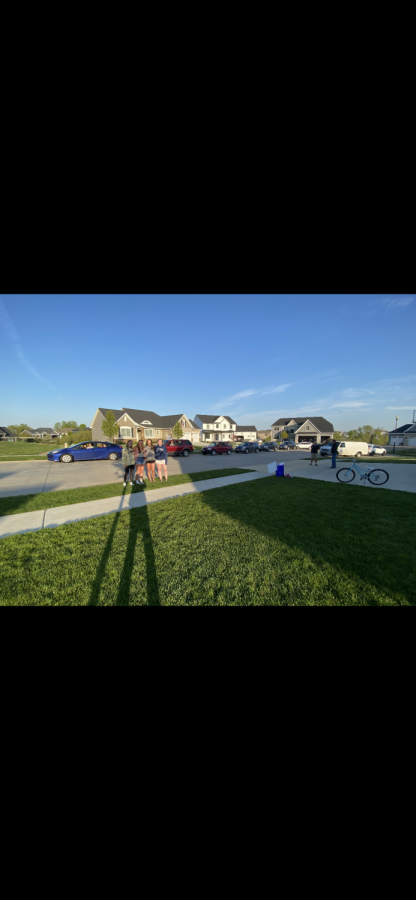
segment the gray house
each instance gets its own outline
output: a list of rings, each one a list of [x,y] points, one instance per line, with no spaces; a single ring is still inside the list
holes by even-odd
[[[1,441],[5,441],[12,442],[17,441],[17,435],[4,426],[3,426],[1,427],[0,428],[0,439]]]
[[[279,439],[281,432],[286,431],[288,435],[288,439],[298,443],[314,440],[318,443],[325,443],[333,438],[334,431],[334,427],[329,421],[322,417],[295,417],[293,418],[279,418],[272,426],[272,431],[273,439]]]
[[[403,446],[416,447],[416,423],[412,423],[401,426],[396,430],[389,432],[389,445],[392,446],[395,442],[397,446]]]

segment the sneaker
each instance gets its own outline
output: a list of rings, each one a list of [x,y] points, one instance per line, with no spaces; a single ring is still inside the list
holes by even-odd
[[[123,482],[123,486],[126,486],[126,482]]]

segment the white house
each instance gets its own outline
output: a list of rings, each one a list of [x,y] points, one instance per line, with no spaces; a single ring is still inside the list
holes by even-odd
[[[245,440],[256,440],[257,432],[256,427],[251,425],[245,426],[238,425],[230,416],[219,415],[197,414],[194,418],[195,425],[200,429],[200,439],[201,443],[209,443],[212,441],[233,441],[241,437]]]

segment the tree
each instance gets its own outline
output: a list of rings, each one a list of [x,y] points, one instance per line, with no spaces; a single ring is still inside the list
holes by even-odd
[[[54,429],[55,431],[60,432],[62,429],[62,424],[61,422],[57,422],[56,424],[55,422]]]
[[[288,439],[288,433],[284,430],[280,435],[281,439],[284,440]]]
[[[115,435],[118,430],[118,426],[116,424],[116,419],[112,411],[108,410],[105,418],[102,423],[101,428],[104,435],[113,443]]]
[[[7,426],[8,429],[18,435],[20,435],[22,431],[26,430],[30,428],[31,427],[26,424],[22,424],[18,425],[13,425]]]
[[[80,429],[84,429],[84,431],[87,427],[85,423],[81,424],[79,426]]]
[[[344,439],[344,437],[342,433],[338,431],[335,431],[333,437],[334,440],[339,441],[343,441]]]
[[[70,429],[78,427],[77,422],[73,420],[68,420],[70,421],[62,421],[62,428],[70,428]]]
[[[173,438],[179,439],[183,437],[183,431],[180,422],[178,421],[172,430],[172,434]]]

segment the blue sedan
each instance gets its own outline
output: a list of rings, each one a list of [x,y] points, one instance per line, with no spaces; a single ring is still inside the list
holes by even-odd
[[[51,461],[55,461],[65,463],[70,463],[76,461],[105,459],[108,460],[116,460],[122,457],[122,448],[118,445],[108,442],[89,441],[77,444],[65,449],[58,449],[47,454],[47,458]]]

